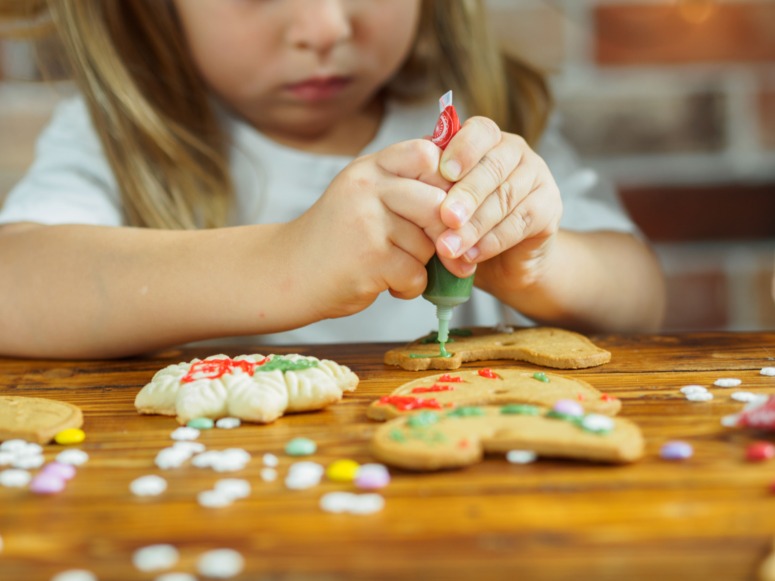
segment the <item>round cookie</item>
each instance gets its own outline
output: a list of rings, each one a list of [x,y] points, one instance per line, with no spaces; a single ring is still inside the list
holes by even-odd
[[[464,406],[497,405],[520,403],[551,407],[557,400],[568,399],[580,401],[588,412],[615,415],[621,408],[620,400],[602,393],[585,381],[556,374],[505,368],[494,370],[486,369],[469,369],[423,377],[404,384],[390,394],[372,402],[367,411],[368,417],[375,420],[385,420],[420,409],[441,410]]]
[[[80,428],[83,424],[83,417],[81,409],[76,406],[66,402],[51,399],[19,396],[0,396],[0,441],[17,438],[40,444],[45,444],[51,441],[57,433],[69,428]]]
[[[181,425],[198,416],[215,419],[228,416],[259,423],[270,423],[285,413],[317,410],[339,401],[345,391],[354,391],[359,378],[348,368],[333,361],[295,354],[266,356],[255,354],[230,358],[224,355],[217,355],[169,366],[157,372],[148,384],[143,387],[134,399],[136,408],[140,414],[176,415]]]

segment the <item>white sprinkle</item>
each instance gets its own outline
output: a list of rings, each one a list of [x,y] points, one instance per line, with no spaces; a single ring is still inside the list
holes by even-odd
[[[729,415],[721,417],[721,424],[725,427],[737,427],[740,415],[738,414],[733,414]]]
[[[166,573],[156,577],[154,581],[197,581],[197,578],[192,575],[188,573],[178,572],[172,572],[170,573]]]
[[[607,416],[595,413],[584,416],[581,422],[582,427],[587,430],[593,432],[607,432],[613,430],[614,426],[614,422],[613,419]]]
[[[251,487],[249,481],[242,479],[228,478],[218,480],[215,484],[214,490],[234,500],[248,497],[251,492]]]
[[[155,461],[156,466],[162,469],[167,469],[178,468],[184,464],[190,457],[190,454],[185,450],[179,448],[170,447],[162,449],[158,452]]]
[[[138,570],[146,572],[163,569],[168,569],[174,566],[179,560],[179,554],[177,549],[173,546],[169,544],[157,544],[144,547],[137,550],[133,553],[132,561],[134,565]]]
[[[27,455],[23,456],[17,456],[11,464],[15,468],[27,470],[39,468],[45,463],[45,458],[41,455]]]
[[[0,486],[15,488],[21,488],[28,485],[32,478],[31,474],[28,471],[20,469],[8,469],[0,472]]]
[[[732,393],[730,397],[734,400],[739,402],[746,403],[757,402],[766,400],[768,396],[761,394],[757,394],[752,392],[744,391],[739,391]]]
[[[525,450],[511,450],[507,452],[506,457],[507,461],[514,464],[526,464],[534,462],[537,458],[537,454],[533,451]]]
[[[760,370],[760,374],[764,376],[766,376],[775,377],[775,367],[765,367]]]
[[[267,467],[261,469],[260,474],[261,479],[266,482],[272,482],[276,480],[278,474],[276,469]]]
[[[739,386],[742,382],[742,380],[735,378],[719,378],[714,383],[715,386],[727,388],[735,387]]]
[[[279,459],[276,455],[269,453],[263,454],[263,464],[268,467],[273,467],[273,468],[277,467],[279,463]]]
[[[199,468],[208,468],[212,466],[215,461],[219,456],[219,452],[215,451],[207,451],[198,454],[192,458],[192,465]]]
[[[56,457],[56,461],[65,464],[76,466],[82,465],[88,461],[89,457],[87,453],[79,449],[68,449],[59,453]]]
[[[686,399],[690,401],[697,402],[706,402],[711,400],[714,398],[713,394],[709,392],[703,393],[691,393],[686,395]]]
[[[233,448],[220,452],[210,466],[217,472],[229,472],[238,471],[244,469],[250,458],[250,455],[245,450]]]
[[[348,492],[330,492],[322,496],[318,504],[322,510],[333,513],[370,514],[381,511],[384,507],[384,499],[381,495],[374,493],[357,494]]]
[[[233,429],[237,428],[241,426],[241,419],[234,417],[225,417],[217,420],[215,424],[216,427],[222,429]]]
[[[197,496],[197,500],[200,505],[207,508],[222,508],[231,505],[234,499],[225,493],[217,490],[207,490],[199,493]]]
[[[130,484],[130,491],[137,496],[157,496],[163,493],[167,487],[167,483],[165,479],[156,475],[146,475],[133,480]]]
[[[26,440],[17,439],[5,440],[1,445],[0,443],[0,450],[7,451],[15,453],[24,448],[27,444]]]
[[[203,443],[198,442],[188,441],[178,441],[173,444],[172,448],[186,453],[189,458],[195,454],[203,453],[206,449]]]
[[[182,441],[189,441],[198,439],[200,435],[200,430],[192,427],[185,426],[181,426],[176,429],[172,432],[170,436],[173,440]]]
[[[14,451],[17,457],[38,456],[43,454],[43,447],[36,443],[25,443],[25,445],[20,447]]]
[[[78,569],[74,569],[61,572],[52,577],[50,581],[97,581],[97,577],[91,572],[87,570]]]
[[[240,553],[231,549],[219,549],[206,552],[199,557],[197,564],[197,568],[200,574],[210,577],[219,578],[228,578],[238,575],[244,569],[244,559]]]
[[[681,388],[680,391],[685,395],[700,393],[706,393],[709,391],[704,386],[698,385],[688,385]]]
[[[12,452],[4,450],[0,450],[0,466],[7,466],[12,464],[16,457],[16,455]]]
[[[292,464],[286,477],[285,482],[286,487],[290,489],[297,490],[307,489],[319,484],[325,469],[323,466],[314,462],[303,461]]]

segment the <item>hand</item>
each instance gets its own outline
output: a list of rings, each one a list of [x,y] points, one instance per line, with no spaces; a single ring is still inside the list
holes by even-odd
[[[370,305],[382,291],[389,290],[394,297],[409,299],[421,295],[426,285],[425,265],[434,253],[434,240],[447,228],[440,220],[440,205],[451,184],[440,177],[438,170],[441,151],[429,141],[418,139],[397,144],[377,153],[356,159],[337,176],[316,203],[300,218],[288,224],[283,247],[292,247],[287,263],[293,265],[294,283],[306,285],[304,308],[316,310],[310,318],[317,320],[354,314]]]
[[[557,233],[562,212],[562,204],[558,188],[546,164],[519,136],[503,132],[491,120],[481,117],[472,117],[463,126],[442,153],[440,172],[444,178],[454,183],[441,207],[441,218],[447,228],[436,241],[436,251],[448,269],[459,276],[469,276],[478,264],[487,269],[498,268],[526,284],[537,275],[543,257]]]

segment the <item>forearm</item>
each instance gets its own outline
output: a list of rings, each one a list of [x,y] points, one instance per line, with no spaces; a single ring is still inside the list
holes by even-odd
[[[518,278],[509,268],[507,259],[500,261],[495,268],[481,268],[480,286],[528,317],[542,324],[554,324],[589,332],[657,331],[662,323],[665,305],[665,293],[663,277],[656,258],[646,245],[633,236],[611,232],[580,233],[561,230],[553,242],[553,246],[538,270],[536,279],[531,284],[512,284]]]
[[[0,229],[0,353],[7,355],[74,358],[122,356],[189,341],[213,337],[278,331],[309,322],[306,313],[293,309],[293,272],[282,267],[282,256],[273,251],[277,227],[269,226],[185,232],[84,226],[63,226],[13,225]]]

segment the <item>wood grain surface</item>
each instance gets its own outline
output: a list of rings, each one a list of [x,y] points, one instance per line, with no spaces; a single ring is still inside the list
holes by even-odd
[[[678,390],[689,383],[709,386],[720,377],[740,377],[742,390],[775,395],[775,378],[760,375],[760,368],[775,365],[775,333],[707,333],[676,335],[592,336],[594,342],[613,353],[612,362],[597,368],[564,372],[622,399],[622,415],[639,423],[646,439],[646,458],[631,466],[612,466],[543,459],[528,465],[509,464],[503,457],[491,457],[468,469],[427,474],[392,471],[392,483],[384,490],[385,510],[372,515],[328,514],[317,506],[322,493],[338,490],[356,491],[353,485],[326,481],[307,491],[288,491],[282,480],[293,459],[282,453],[287,440],[302,435],[317,441],[318,451],[311,459],[325,465],[340,457],[369,462],[368,440],[376,425],[366,417],[367,404],[419,374],[385,366],[381,357],[393,344],[326,345],[268,349],[259,345],[220,350],[231,356],[247,353],[302,353],[347,364],[362,379],[356,392],[325,411],[283,417],[273,424],[203,432],[199,440],[210,449],[242,447],[253,455],[245,470],[225,475],[189,466],[163,472],[153,465],[156,452],[171,444],[170,433],[177,425],[173,418],[137,415],[132,402],[137,392],[162,366],[214,354],[202,349],[175,350],[134,359],[103,361],[56,361],[0,359],[0,394],[55,398],[82,407],[88,440],[79,446],[91,456],[61,494],[40,497],[24,489],[0,488],[0,579],[7,581],[47,580],[60,571],[76,568],[91,570],[100,580],[152,580],[159,574],[136,571],[130,558],[136,549],[155,543],[171,543],[182,553],[176,571],[196,573],[195,559],[208,549],[233,548],[247,559],[242,580],[435,579],[682,579],[723,580],[756,579],[775,537],[775,461],[753,463],[745,461],[745,445],[756,440],[775,441],[775,434],[721,427],[720,418],[743,408],[728,396],[734,389],[710,387],[716,398],[706,403],[688,402]],[[195,496],[225,476],[245,478],[252,482],[252,495],[223,509],[203,508]],[[162,474],[170,486],[160,497],[142,498],[131,495],[128,483],[145,474]],[[680,438],[694,445],[695,455],[685,462],[669,462],[658,458],[662,443]],[[268,451],[280,457],[279,478],[271,483],[260,480],[261,456]],[[468,367],[536,367],[505,362],[486,362]],[[63,446],[45,446],[46,459],[53,459]]]

